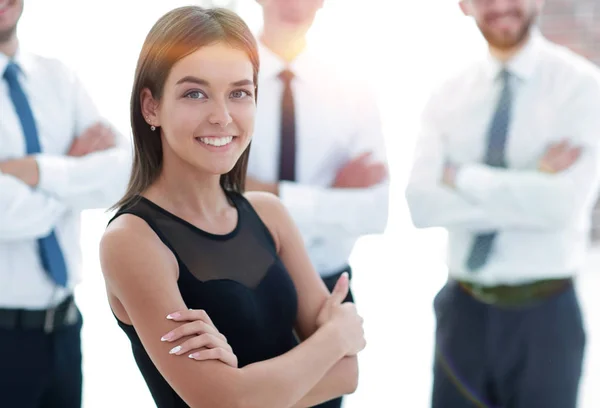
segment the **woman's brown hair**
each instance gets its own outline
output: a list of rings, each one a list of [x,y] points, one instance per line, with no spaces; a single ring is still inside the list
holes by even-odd
[[[181,59],[202,47],[222,42],[246,52],[253,66],[254,73],[253,78],[256,87],[258,81],[259,59],[256,41],[250,30],[243,20],[235,13],[226,9],[206,9],[196,6],[188,6],[175,9],[162,16],[151,29],[146,38],[138,59],[131,96],[131,104],[130,109],[134,151],[132,170],[126,194],[112,209],[128,206],[158,178],[162,168],[162,145],[159,131],[152,131],[143,116],[141,104],[141,93],[144,88],[148,88],[156,101],[161,99],[165,82],[174,64]],[[243,192],[250,146],[249,145],[231,171],[221,176],[220,184],[227,191]]]

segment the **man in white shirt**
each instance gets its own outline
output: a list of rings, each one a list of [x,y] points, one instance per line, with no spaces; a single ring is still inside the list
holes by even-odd
[[[473,17],[489,45],[489,55],[445,83],[432,97],[426,106],[414,164],[406,192],[413,220],[417,227],[442,227],[448,230],[448,257],[449,279],[434,301],[437,323],[433,394],[433,407],[508,406],[514,408],[575,408],[585,346],[585,333],[572,279],[584,263],[590,233],[591,213],[596,201],[600,176],[600,75],[597,67],[566,49],[547,41],[535,27],[534,22],[542,6],[541,0],[463,0],[460,5],[465,13]]]
[[[373,97],[362,84],[342,79],[344,73],[336,71],[331,60],[318,54],[307,45],[306,35],[324,0],[258,0],[263,10],[264,25],[259,37],[261,62],[256,123],[249,161],[247,189],[269,191],[279,196],[290,212],[301,232],[313,263],[330,290],[344,271],[350,273],[348,259],[357,240],[362,235],[383,232],[387,222],[388,208],[388,189],[386,155],[378,111]],[[338,399],[322,405],[322,407],[340,407],[342,402]],[[352,301],[352,294],[345,300]]]
[[[80,336],[82,324],[81,316],[73,299],[73,291],[80,278],[81,258],[79,237],[81,209],[106,208],[117,201],[125,190],[130,169],[130,154],[124,139],[122,147],[118,147],[115,133],[103,123],[90,98],[72,73],[58,61],[28,54],[19,47],[15,29],[23,9],[23,0],[0,0],[0,406],[26,408],[50,407],[71,408],[81,407],[82,378]]]

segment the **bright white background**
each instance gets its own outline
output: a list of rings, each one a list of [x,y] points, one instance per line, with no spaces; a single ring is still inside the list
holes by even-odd
[[[443,260],[445,234],[439,230],[417,231],[412,227],[403,198],[403,190],[415,140],[420,109],[435,83],[484,50],[483,44],[474,26],[460,14],[454,0],[328,0],[310,36],[337,56],[341,66],[371,79],[379,94],[393,180],[389,228],[384,236],[363,238],[352,255],[355,268],[354,289],[361,313],[365,318],[369,345],[361,356],[361,379],[358,391],[347,399],[346,408],[361,408],[366,406],[419,408],[427,406],[430,393],[434,319],[431,306],[432,298],[445,279]],[[76,70],[101,110],[124,134],[129,135],[129,94],[136,60],[146,33],[159,16],[175,6],[193,3],[179,0],[105,0],[100,2],[85,0],[28,1],[19,31],[23,46],[30,50],[59,58]],[[78,290],[77,297],[85,319],[83,338],[85,389],[84,408],[152,407],[153,403],[132,359],[127,340],[108,309],[98,259],[98,242],[108,218],[103,211],[89,211],[83,214],[82,244],[84,253],[85,281]],[[592,384],[600,384],[600,327],[596,313],[600,305],[595,289],[599,287],[600,254],[593,254],[588,268],[579,283],[588,329],[588,352],[581,408],[600,407],[600,392]],[[254,0],[238,0],[238,11],[256,31],[260,26],[260,12]]]

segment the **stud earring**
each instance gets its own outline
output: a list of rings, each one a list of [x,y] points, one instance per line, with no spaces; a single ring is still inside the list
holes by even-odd
[[[157,128],[153,125],[150,126],[151,131],[155,131],[156,129]]]

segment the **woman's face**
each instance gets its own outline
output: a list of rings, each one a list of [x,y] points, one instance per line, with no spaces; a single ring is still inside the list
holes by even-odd
[[[161,100],[157,102],[152,99],[149,91],[145,90],[142,96],[143,110],[149,124],[160,127],[165,158],[165,163],[174,160],[181,161],[204,173],[215,175],[221,175],[229,172],[249,145],[253,131],[255,115],[255,85],[253,79],[253,65],[245,52],[222,43],[203,47],[180,60],[173,66],[166,80]]]

